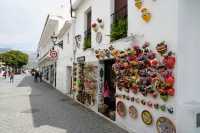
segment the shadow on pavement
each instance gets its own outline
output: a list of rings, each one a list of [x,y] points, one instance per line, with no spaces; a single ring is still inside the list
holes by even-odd
[[[33,122],[35,127],[45,126],[48,125],[56,128],[60,128],[66,130],[67,133],[128,133],[115,125],[99,116],[93,112],[83,107],[77,103],[75,102],[70,98],[64,95],[47,84],[42,82],[43,83],[35,83],[33,82],[33,78],[30,76],[26,76],[18,86],[19,87],[31,87],[32,90],[30,95],[30,99],[31,109],[29,112],[31,112],[33,117]]]

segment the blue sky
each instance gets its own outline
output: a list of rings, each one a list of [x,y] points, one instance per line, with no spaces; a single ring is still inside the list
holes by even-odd
[[[0,0],[0,47],[4,48],[8,48],[24,50],[29,51],[35,51],[45,22],[46,16],[47,16],[49,12],[53,12],[57,9],[61,8],[61,6],[64,6],[66,10],[66,16],[69,10],[69,0]]]

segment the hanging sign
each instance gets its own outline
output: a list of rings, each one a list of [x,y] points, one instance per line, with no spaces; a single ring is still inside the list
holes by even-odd
[[[80,56],[82,57],[77,57],[77,62],[80,63],[84,63],[85,61],[85,56]]]

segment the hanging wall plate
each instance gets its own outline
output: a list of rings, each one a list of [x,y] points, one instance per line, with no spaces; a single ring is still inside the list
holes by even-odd
[[[150,21],[152,16],[151,15],[151,14],[148,10],[147,8],[143,8],[141,11],[143,20],[146,22],[149,22]]]
[[[126,108],[123,102],[121,101],[120,100],[117,104],[117,112],[120,117],[125,117],[126,115]]]
[[[129,116],[134,119],[136,119],[138,117],[138,113],[136,108],[132,105],[132,106],[129,107]]]
[[[157,120],[156,125],[158,133],[176,133],[176,129],[174,123],[173,125],[172,121],[165,117],[161,117]]]
[[[139,9],[141,9],[143,5],[142,0],[135,0],[135,6]]]
[[[144,123],[144,124],[149,125],[151,125],[153,122],[153,118],[150,112],[146,110],[144,110],[141,115],[142,119]]]
[[[102,33],[101,32],[97,32],[96,35],[96,42],[100,44],[102,41]]]

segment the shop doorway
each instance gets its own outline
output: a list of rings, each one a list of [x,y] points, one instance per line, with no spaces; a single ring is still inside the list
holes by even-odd
[[[54,74],[55,74],[54,70],[54,66],[52,64],[50,67],[50,84],[53,85],[54,81]]]
[[[112,68],[112,66],[115,62],[114,58],[109,60],[105,60],[104,63],[104,83],[103,87],[104,85],[102,92],[104,104],[103,103],[104,107],[104,111],[102,112],[104,115],[112,120],[115,120],[115,115],[116,105],[115,98],[116,88],[114,80],[115,80],[115,76],[114,72]]]

